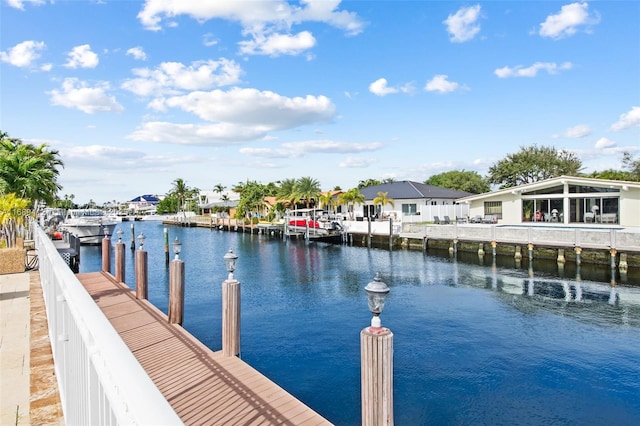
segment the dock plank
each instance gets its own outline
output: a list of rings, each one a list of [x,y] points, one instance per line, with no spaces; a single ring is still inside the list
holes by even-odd
[[[108,273],[94,272],[77,274],[79,280],[119,334],[153,381],[186,425],[269,425],[273,424],[290,425],[330,425],[331,423],[266,377],[237,357],[224,357],[221,351],[213,352],[180,326],[168,323],[167,316],[146,300],[137,300],[132,290],[123,283],[119,283]]]

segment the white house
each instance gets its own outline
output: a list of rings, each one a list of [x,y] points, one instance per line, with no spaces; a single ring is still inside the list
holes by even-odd
[[[356,216],[371,217],[379,217],[381,213],[390,213],[395,212],[396,217],[405,222],[418,221],[433,221],[436,215],[441,219],[448,215],[453,221],[456,217],[468,216],[468,205],[457,203],[458,199],[472,194],[467,192],[448,189],[411,181],[397,181],[361,188],[360,192],[365,196],[365,202],[362,206],[362,213],[356,212]],[[373,204],[373,200],[377,197],[379,192],[387,193],[387,197],[393,200],[393,208],[389,205],[382,206]]]
[[[469,217],[483,217],[491,216],[497,219],[498,223],[515,224],[535,222],[569,224],[618,225],[632,227],[640,227],[640,182],[608,180],[567,176],[562,176],[541,181],[482,194],[466,196],[457,200],[458,203],[469,204]]]

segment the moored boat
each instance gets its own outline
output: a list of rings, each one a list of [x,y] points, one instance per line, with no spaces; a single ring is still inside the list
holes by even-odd
[[[331,242],[341,242],[343,236],[344,230],[338,219],[332,217],[326,212],[321,209],[312,209],[298,209],[289,212],[285,219],[285,231],[286,235],[302,235],[309,240]]]
[[[71,209],[67,211],[64,221],[58,226],[77,236],[82,244],[99,244],[105,235],[105,229],[108,235],[112,235],[117,224],[116,220],[108,218],[103,210],[95,209]]]

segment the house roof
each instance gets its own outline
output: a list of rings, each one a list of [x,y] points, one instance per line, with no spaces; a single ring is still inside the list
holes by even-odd
[[[474,201],[509,193],[520,193],[545,188],[552,187],[556,185],[566,183],[585,186],[602,186],[619,187],[622,189],[626,189],[630,187],[640,189],[640,182],[612,180],[590,178],[576,177],[563,175],[561,176],[540,181],[481,194],[475,194],[458,199],[457,202],[465,202]]]
[[[453,190],[420,183],[411,181],[399,181],[397,182],[392,182],[361,188],[360,193],[364,195],[366,200],[372,200],[377,197],[378,192],[387,192],[388,197],[394,200],[409,199],[456,199],[472,195],[468,192]]]
[[[152,195],[148,194],[147,195],[143,195],[136,197],[128,202],[146,202],[154,204],[158,203],[160,200],[156,197]]]

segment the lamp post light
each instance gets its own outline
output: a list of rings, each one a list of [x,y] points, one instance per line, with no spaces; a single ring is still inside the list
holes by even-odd
[[[173,251],[175,255],[175,260],[178,260],[180,252],[181,252],[182,244],[178,238],[177,236],[172,244],[173,250]]]
[[[385,302],[390,290],[386,283],[382,281],[379,273],[376,273],[374,278],[365,288],[367,293],[369,309],[373,315],[371,322],[371,327],[380,328],[381,326],[380,315],[383,311]]]
[[[141,232],[137,238],[140,249],[135,252],[135,268],[136,290],[136,298],[141,299],[147,299],[148,295],[148,257],[147,253],[144,249],[145,235]]]
[[[117,229],[119,230],[115,233],[118,235],[118,243],[122,243],[122,237],[123,233],[122,229]]]
[[[237,255],[233,253],[232,249],[228,249],[230,250],[223,256],[226,266],[228,273],[229,271],[228,280],[231,280],[230,281],[234,279],[233,274],[233,273],[235,269],[238,257]]]
[[[144,234],[141,232],[138,236],[137,238],[140,250],[143,250],[143,246],[146,238]]]
[[[390,426],[394,425],[393,402],[393,333],[388,328],[382,327],[379,317],[384,308],[386,298],[390,292],[389,288],[382,280],[378,272],[374,278],[365,288],[368,299],[368,305],[373,316],[370,327],[365,327],[360,334],[361,360],[361,410],[363,426]]]
[[[109,238],[109,230],[107,226],[106,225],[103,229],[104,234],[104,238]]]

